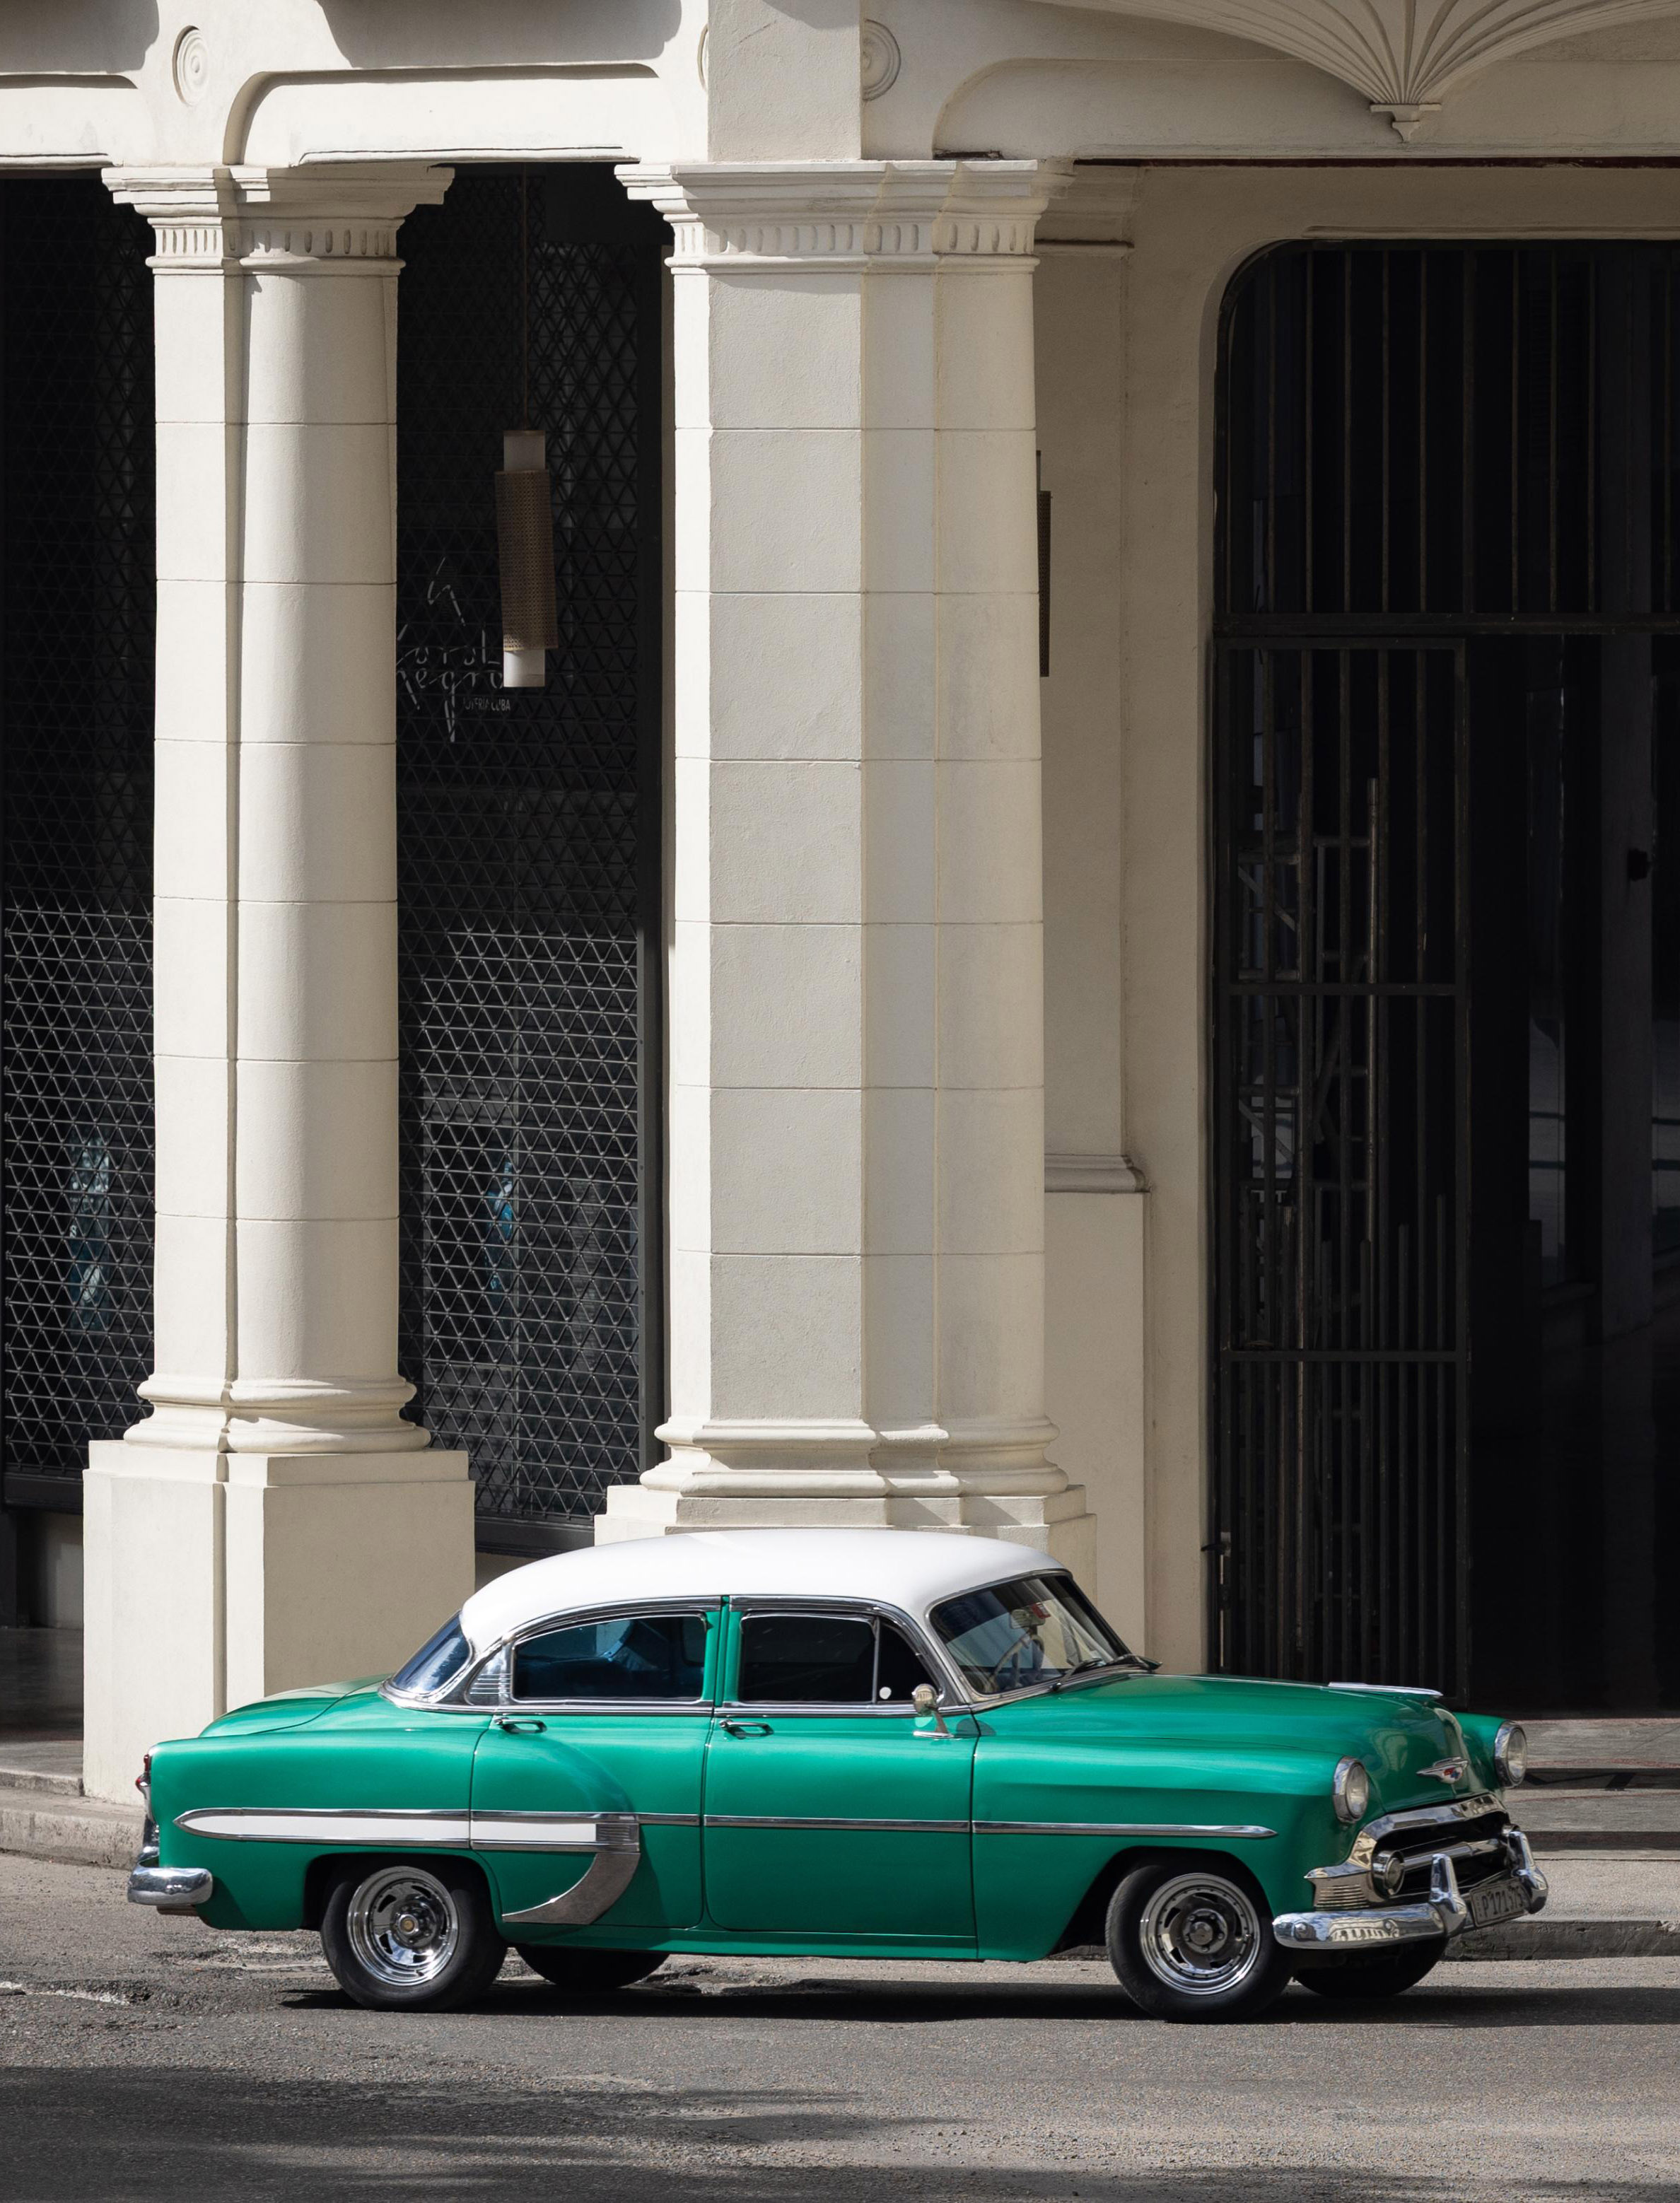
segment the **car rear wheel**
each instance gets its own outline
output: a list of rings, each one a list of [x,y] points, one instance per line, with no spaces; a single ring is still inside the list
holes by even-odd
[[[1317,1994],[1334,1999],[1375,1999],[1398,1995],[1420,1982],[1442,1958],[1446,1946],[1444,1937],[1403,1946],[1379,1955],[1316,1962],[1296,1968],[1300,1983]]]
[[[1155,2017],[1183,2023],[1251,2019],[1273,2005],[1291,1980],[1291,1963],[1273,1936],[1270,1912],[1257,1886],[1239,1869],[1220,1863],[1202,1866],[1187,1858],[1140,1865],[1121,1879],[1109,1904],[1106,1941],[1115,1972],[1132,2000]]]
[[[321,1934],[324,1956],[344,1992],[359,2005],[372,2009],[445,2010],[466,2003],[487,1989],[501,1969],[507,1946],[496,1930],[482,1881],[470,1869],[440,1860],[434,1865],[394,1863],[346,1869],[335,1882],[323,1911]]]
[[[583,1996],[607,1993],[648,1977],[664,1964],[664,1952],[569,1947],[565,1945],[532,1945],[515,1946],[518,1956],[535,1971],[560,1990]]]

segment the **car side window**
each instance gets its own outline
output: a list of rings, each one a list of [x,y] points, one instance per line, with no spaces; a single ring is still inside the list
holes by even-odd
[[[616,1616],[559,1628],[522,1641],[515,1649],[512,1696],[518,1700],[699,1700],[704,1689],[706,1617],[697,1614]]]
[[[746,1615],[742,1620],[737,1703],[853,1704],[908,1702],[917,1684],[932,1681],[925,1663],[907,1638],[890,1623],[865,1618],[819,1614]]]
[[[778,1703],[863,1704],[870,1698],[874,1661],[873,1623],[867,1619],[813,1614],[748,1615],[742,1620],[738,1697],[742,1702]]]
[[[902,1703],[908,1701],[917,1686],[926,1684],[938,1688],[922,1656],[900,1630],[884,1620],[879,1624],[878,1660],[873,1695],[877,1702]]]

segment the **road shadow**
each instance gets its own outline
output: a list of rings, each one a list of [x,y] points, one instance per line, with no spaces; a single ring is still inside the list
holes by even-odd
[[[1458,2173],[1440,2179],[1309,2165],[1102,2172],[1059,2161],[1042,2170],[950,2161],[949,2130],[961,2117],[894,2114],[839,2093],[813,2100],[770,2089],[649,2088],[615,2083],[507,2089],[433,2081],[370,2085],[333,2075],[276,2081],[186,2064],[169,2068],[15,2069],[0,2076],[0,2203],[178,2203],[182,2196],[367,2203],[373,2198],[438,2196],[458,2203],[523,2203],[559,2194],[569,2203],[667,2203],[676,2191],[689,2203],[813,2203],[813,2200],[914,2196],[920,2203],[1452,2203],[1500,2190]],[[1529,2203],[1675,2203],[1672,2183],[1612,2177],[1524,2182]],[[783,2161],[757,2164],[754,2154],[772,2148]],[[918,2154],[919,2129],[930,2129],[926,2154]]]
[[[699,2012],[724,2020],[812,2022],[857,2026],[1103,2021],[1153,2027],[1158,2023],[1131,2003],[1116,1982],[1022,1984],[881,1983],[817,1976],[764,1984],[714,1984],[707,1976],[660,1976],[624,1990],[579,1997],[529,1978],[503,1979],[470,2008],[513,2023],[564,2017],[691,2023]],[[1680,2024],[1680,1980],[1672,1984],[1473,1985],[1453,1982],[1419,1987],[1398,1998],[1332,2000],[1293,1986],[1268,2014],[1239,2027],[1590,2027],[1611,2022],[1645,2026]],[[324,1984],[276,1993],[276,2002],[293,2011],[354,2009],[338,1989]]]

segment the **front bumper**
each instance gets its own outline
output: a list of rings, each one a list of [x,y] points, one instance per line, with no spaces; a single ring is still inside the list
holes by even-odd
[[[192,1868],[171,1868],[151,1863],[139,1863],[131,1870],[127,1892],[128,1901],[171,1913],[190,1913],[213,1896],[215,1878],[208,1869]]]
[[[1452,1938],[1476,1926],[1470,1905],[1461,1893],[1452,1857],[1445,1849],[1429,1857],[1430,1889],[1426,1901],[1384,1905],[1359,1909],[1286,1913],[1274,1918],[1274,1932],[1279,1942],[1291,1951],[1329,1954]],[[1508,1873],[1478,1886],[1473,1896],[1492,1887],[1514,1885],[1524,1914],[1538,1913],[1547,1902],[1547,1880],[1535,1863],[1528,1839],[1521,1830],[1507,1827],[1500,1838],[1510,1863]]]

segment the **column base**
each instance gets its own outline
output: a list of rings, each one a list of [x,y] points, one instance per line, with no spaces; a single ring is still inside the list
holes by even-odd
[[[881,1432],[857,1428],[787,1426],[774,1437],[739,1426],[669,1426],[661,1433],[673,1447],[672,1458],[651,1470],[637,1483],[613,1487],[595,1524],[596,1544],[711,1529],[881,1527],[996,1537],[1048,1551],[1089,1581],[1095,1559],[1095,1518],[1086,1510],[1085,1493],[1043,1457],[1054,1427],[1045,1423],[1030,1427]]]
[[[127,1797],[145,1753],[161,1738],[194,1733],[226,1709],[291,1687],[390,1672],[471,1593],[474,1571],[473,1488],[464,1453],[232,1454],[111,1442],[93,1444],[84,1488],[86,1560],[85,1787],[91,1796]]]

